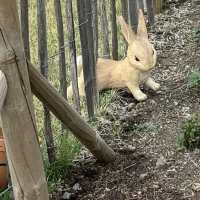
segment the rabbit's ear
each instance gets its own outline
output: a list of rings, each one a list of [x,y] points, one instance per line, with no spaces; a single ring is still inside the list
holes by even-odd
[[[148,35],[146,26],[145,19],[143,13],[144,12],[140,9],[139,8],[138,15],[138,22],[137,35],[140,37],[144,38],[148,38]]]
[[[122,16],[118,16],[117,19],[118,23],[120,24],[122,33],[124,37],[128,43],[129,44],[133,42],[136,38],[136,34],[133,32],[131,27],[127,24]]]

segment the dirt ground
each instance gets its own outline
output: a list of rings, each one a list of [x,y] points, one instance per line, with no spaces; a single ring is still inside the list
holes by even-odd
[[[176,143],[182,122],[194,113],[200,111],[200,93],[197,89],[188,87],[188,75],[195,70],[200,70],[200,50],[198,42],[194,40],[193,31],[195,27],[200,27],[200,5],[192,6],[190,0],[177,4],[172,2],[169,9],[157,16],[155,27],[151,32],[151,37],[155,44],[158,54],[158,63],[153,75],[156,80],[161,84],[161,90],[156,93],[144,88],[144,90],[148,96],[148,100],[141,103],[136,102],[131,95],[124,91],[119,91],[108,108],[105,117],[99,118],[98,131],[106,141],[117,153],[117,158],[115,162],[104,166],[97,162],[85,151],[82,152],[79,160],[74,161],[75,164],[71,172],[67,174],[65,183],[61,187],[62,199],[79,199],[86,200],[90,199],[97,200],[141,200],[179,200],[200,199],[200,197],[193,198],[195,191],[200,189],[200,152],[197,150],[193,152],[184,152],[178,151]]]

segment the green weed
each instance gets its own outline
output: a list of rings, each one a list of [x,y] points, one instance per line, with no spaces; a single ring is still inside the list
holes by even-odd
[[[200,120],[199,116],[195,114],[189,119],[183,123],[182,128],[177,140],[177,144],[179,149],[184,149],[193,150],[197,148],[200,148]]]

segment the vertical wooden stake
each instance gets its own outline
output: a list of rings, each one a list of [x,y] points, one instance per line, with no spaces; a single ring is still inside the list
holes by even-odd
[[[17,200],[49,200],[47,186],[45,177],[42,158],[36,135],[36,129],[33,118],[33,106],[31,98],[31,93],[28,73],[20,30],[19,18],[16,0],[2,0],[0,4],[0,68],[6,77],[8,85],[8,91],[5,103],[1,112],[4,136],[6,143],[6,149],[14,192],[15,198]]]
[[[66,7],[67,25],[68,37],[69,47],[71,62],[71,76],[72,86],[74,98],[74,103],[77,111],[80,113],[80,101],[78,85],[77,68],[76,52],[75,35],[74,26],[73,13],[72,0],[66,0]]]
[[[79,22],[79,26],[81,43],[81,47],[83,59],[83,68],[84,80],[86,97],[88,113],[89,117],[92,118],[94,117],[97,99],[96,82],[96,68],[95,70],[96,65],[94,53],[93,28],[92,30],[92,12],[91,1],[93,0],[77,0],[78,16]]]
[[[110,0],[111,13],[111,17],[112,33],[112,56],[114,60],[118,60],[118,46],[117,31],[116,16],[116,0]]]
[[[110,58],[110,50],[109,39],[109,35],[108,22],[106,6],[106,2],[105,0],[101,0],[100,2],[99,0],[99,4],[100,20],[101,18],[100,23],[101,30],[103,42],[103,57],[106,58]]]
[[[28,10],[28,0],[22,0],[20,1],[21,17],[21,27],[23,42],[24,44],[25,54],[28,60],[29,59],[30,61],[30,52],[29,35],[29,28],[28,13],[29,13]]]
[[[152,25],[154,24],[154,13],[153,4],[153,0],[146,0],[147,7],[148,19],[149,24]]]
[[[43,0],[38,0],[37,3],[37,8],[38,14],[37,12],[38,19],[37,17],[38,23],[38,55],[40,64],[40,68],[42,75],[48,78],[48,59],[47,40],[46,21],[46,16],[45,1]],[[47,106],[43,104],[44,112],[44,134],[47,147],[48,158],[50,163],[54,163],[56,159],[54,143],[52,130],[51,125],[51,117],[50,112],[47,107]]]
[[[135,0],[128,0],[128,8],[129,18],[130,24],[133,29],[135,32],[137,31],[138,19],[137,5],[137,1]]]

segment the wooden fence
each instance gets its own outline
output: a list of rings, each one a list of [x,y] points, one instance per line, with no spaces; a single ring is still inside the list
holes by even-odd
[[[67,84],[66,77],[70,77],[72,84],[74,106],[79,113],[81,112],[80,105],[80,100],[78,86],[78,81],[77,62],[76,60],[77,54],[75,34],[74,15],[78,16],[79,30],[81,46],[81,52],[83,59],[83,69],[87,107],[89,118],[94,117],[96,108],[98,104],[98,92],[96,88],[96,62],[98,55],[101,56],[118,60],[119,56],[117,30],[116,15],[123,15],[125,19],[133,28],[136,32],[137,26],[137,10],[142,9],[146,13],[149,25],[153,25],[155,13],[161,12],[164,5],[164,0],[120,0],[101,1],[95,0],[78,0],[75,2],[71,0],[66,0],[65,11],[66,17],[63,17],[62,12],[61,1],[59,0],[55,0],[54,3],[56,23],[57,25],[58,47],[58,52],[55,57],[55,59],[58,55],[59,63],[60,92],[63,97],[67,99]],[[37,0],[37,11],[38,33],[38,54],[41,73],[48,79],[48,64],[49,60],[47,48],[46,14],[45,1],[43,0]],[[28,7],[28,0],[21,0],[21,27],[26,57],[31,60],[30,50],[29,37]],[[51,127],[51,118],[47,107],[44,104],[44,131],[48,152],[50,162],[54,162],[55,158],[55,154],[54,145]],[[66,50],[69,52],[70,68],[71,73],[67,75],[66,72]],[[102,54],[99,53],[99,37],[102,37],[103,50]],[[116,8],[120,1],[120,13],[118,13]],[[67,30],[67,40],[64,39],[64,34]],[[77,6],[77,13],[74,13],[74,6]],[[65,28],[63,18],[67,21]],[[110,22],[111,26],[109,29],[109,23]],[[99,21],[100,26],[97,25]]]
[[[70,0],[66,0],[66,11],[67,27],[64,27],[61,4],[61,0],[55,0],[54,3],[56,18],[58,41],[58,50],[59,62],[60,94],[64,97],[60,97],[54,88],[47,82],[48,74],[48,62],[49,58],[47,48],[46,13],[45,0],[37,0],[38,43],[38,54],[40,70],[43,77],[38,73],[30,62],[26,63],[26,59],[31,61],[28,13],[28,0],[21,0],[20,6],[22,38],[19,30],[19,26],[16,1],[7,0],[1,2],[1,10],[0,14],[1,18],[0,28],[1,32],[0,43],[2,44],[0,49],[1,55],[0,69],[6,76],[8,82],[9,88],[6,102],[1,113],[9,163],[12,180],[15,184],[15,195],[16,199],[39,199],[44,200],[48,199],[47,187],[44,175],[42,160],[37,142],[35,121],[31,99],[31,94],[30,85],[33,93],[44,103],[45,123],[45,136],[48,152],[50,162],[54,162],[56,159],[52,133],[51,128],[51,117],[48,109],[50,109],[63,124],[63,129],[67,126],[82,143],[101,161],[108,162],[114,159],[115,155],[112,149],[109,148],[104,141],[69,105],[66,101],[67,95],[67,86],[66,59],[65,50],[69,47],[71,64],[71,78],[73,85],[74,101],[77,111],[80,112],[80,99],[78,90],[77,75],[75,28],[74,29],[73,6],[76,4]],[[98,92],[96,88],[96,61],[99,54],[98,49],[99,44],[98,40],[100,32],[98,29],[98,20],[101,24],[103,30],[104,52],[110,58],[112,53],[112,59],[118,59],[118,45],[116,15],[117,15],[117,0],[110,0],[107,8],[106,1],[88,0],[78,0],[76,1],[78,15],[79,29],[81,44],[81,53],[83,57],[83,67],[87,107],[89,117],[93,117],[95,112],[98,101]],[[151,0],[141,1],[126,0],[121,0],[121,13],[136,31],[137,23],[137,11],[140,7],[147,13],[149,25],[153,25],[155,13],[159,13],[162,10],[164,1],[159,0],[155,1]],[[64,35],[66,29],[68,33],[68,39],[65,43]],[[110,18],[111,24],[111,30],[108,30],[108,17]],[[112,42],[109,41],[109,33],[111,31]],[[21,39],[23,39],[24,49],[23,53]],[[110,15],[106,15],[109,7]],[[34,167],[32,164],[33,158],[35,162]]]

